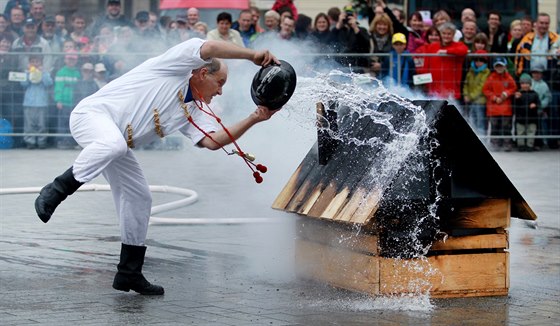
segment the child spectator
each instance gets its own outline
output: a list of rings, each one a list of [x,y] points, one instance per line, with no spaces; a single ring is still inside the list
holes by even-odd
[[[486,135],[486,98],[482,92],[482,89],[490,73],[487,62],[488,62],[488,58],[482,55],[488,53],[484,50],[478,50],[473,53],[481,56],[474,57],[470,64],[463,87],[464,102],[468,113],[469,122],[478,135]]]
[[[104,64],[102,63],[96,63],[94,67],[94,80],[99,89],[106,85],[107,83],[106,69]]]
[[[493,63],[494,70],[488,77],[483,87],[483,93],[487,99],[487,116],[490,122],[491,136],[506,136],[511,135],[512,123],[512,117],[513,113],[511,103],[511,97],[515,92],[517,88],[514,79],[506,70],[507,60],[502,57],[497,57]],[[491,138],[491,149],[497,151],[503,149],[506,151],[511,151],[511,138]]]
[[[69,118],[74,106],[74,89],[81,76],[79,71],[76,67],[78,60],[78,55],[74,52],[68,52],[64,58],[65,65],[56,73],[54,87],[54,97],[58,114],[57,127],[58,125],[57,133],[62,134],[70,134],[69,123]],[[58,141],[57,148],[62,149],[72,149],[76,144],[74,140],[70,137],[63,137]]]
[[[383,66],[389,68],[387,73],[386,71],[381,75],[387,76],[386,81],[388,78],[389,85],[394,85],[398,84],[404,86],[411,87],[413,86],[412,77],[415,73],[415,65],[411,56],[401,56],[403,53],[408,54],[410,53],[406,50],[407,44],[407,40],[405,35],[401,33],[395,33],[392,37],[392,48],[390,52],[391,57],[384,57]]]
[[[544,66],[539,63],[531,66],[531,72],[532,80],[531,89],[535,91],[539,95],[540,105],[538,115],[538,130],[540,135],[549,135],[550,114],[550,110],[549,105],[552,100],[552,95],[550,89],[548,85],[543,79]],[[548,143],[547,139],[543,139],[537,142],[539,144],[547,145]]]
[[[94,75],[94,67],[92,63],[84,63],[81,68],[81,75],[82,79],[76,84],[74,91],[74,106],[80,102],[83,99],[94,93],[99,90],[99,88],[93,77]]]
[[[520,152],[533,151],[535,139],[533,138],[524,138],[524,136],[532,137],[536,135],[538,118],[538,109],[540,105],[539,95],[535,91],[531,89],[531,84],[532,80],[530,76],[524,73],[520,77],[520,90],[516,92],[513,101],[513,105],[516,123],[515,124],[516,135],[521,137],[517,137],[517,147]]]
[[[45,149],[47,144],[47,135],[36,136],[28,135],[35,133],[44,134],[48,132],[48,126],[47,122],[48,116],[49,92],[49,87],[53,85],[53,81],[49,73],[43,70],[43,59],[42,55],[34,54],[29,56],[29,67],[26,72],[27,76],[26,80],[20,83],[25,90],[23,102],[24,122],[24,141],[28,149],[32,149],[36,148]]]

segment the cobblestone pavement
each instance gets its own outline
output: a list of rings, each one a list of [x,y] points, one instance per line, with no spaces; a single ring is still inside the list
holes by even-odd
[[[510,230],[510,294],[504,297],[452,299],[431,299],[425,296],[397,298],[370,298],[311,282],[299,280],[293,275],[293,216],[270,209],[270,205],[311,144],[313,135],[286,135],[282,145],[270,149],[265,142],[271,133],[263,127],[247,138],[246,147],[262,153],[258,159],[269,166],[264,183],[257,186],[241,161],[218,152],[211,152],[190,148],[177,151],[136,151],[150,184],[192,188],[201,196],[195,205],[160,214],[167,217],[198,218],[272,218],[272,223],[176,225],[150,225],[147,242],[148,248],[144,271],[148,279],[165,287],[166,295],[159,297],[149,297],[112,290],[111,284],[116,268],[120,246],[118,226],[109,192],[79,192],[63,203],[48,224],[41,223],[33,210],[34,194],[0,195],[0,325],[127,325],[131,324],[182,325],[452,325],[559,325],[560,319],[560,152],[545,151],[534,153],[493,153],[496,159],[539,217],[537,225],[514,219]],[[0,188],[40,187],[70,166],[78,152],[54,150],[0,150]],[[155,205],[177,199],[175,195],[155,193]],[[92,183],[106,183],[102,178]]]

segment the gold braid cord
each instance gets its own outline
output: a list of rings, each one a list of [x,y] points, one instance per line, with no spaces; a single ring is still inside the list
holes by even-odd
[[[179,90],[177,95],[180,102],[181,107],[183,110],[186,118],[189,119],[191,115],[190,114],[188,111],[188,107],[186,103],[184,101],[184,96],[181,90]]]
[[[133,134],[132,125],[130,124],[128,124],[126,129],[127,131],[127,146],[130,148],[134,148],[133,138]]]
[[[154,115],[155,133],[161,138],[165,137],[164,136],[164,134],[161,128],[160,120],[159,117],[159,113],[157,109],[153,109]]]

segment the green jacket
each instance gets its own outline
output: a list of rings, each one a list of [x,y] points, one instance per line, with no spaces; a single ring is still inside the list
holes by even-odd
[[[54,98],[56,103],[60,102],[63,106],[74,107],[74,102],[73,95],[75,87],[77,83],[81,79],[81,75],[77,67],[63,66],[56,74],[54,84]]]
[[[466,76],[465,82],[463,88],[463,96],[469,97],[472,103],[481,104],[486,104],[486,98],[482,92],[482,89],[487,78],[490,74],[490,70],[487,68],[481,71],[477,75],[471,67]]]

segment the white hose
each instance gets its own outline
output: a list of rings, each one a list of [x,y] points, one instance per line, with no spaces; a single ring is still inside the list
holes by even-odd
[[[258,223],[266,223],[274,221],[274,219],[268,218],[188,218],[166,217],[160,217],[150,216],[150,224],[235,224]],[[198,194],[194,191],[189,189],[162,185],[149,185],[150,192],[168,193],[180,195],[184,196],[185,198],[158,205],[152,207],[151,211],[151,215],[187,206],[192,204],[198,200]],[[0,195],[40,193],[41,187],[23,187],[21,188],[0,188]],[[110,185],[94,184],[85,184],[76,191],[110,191]]]

